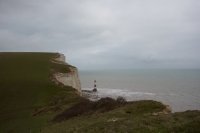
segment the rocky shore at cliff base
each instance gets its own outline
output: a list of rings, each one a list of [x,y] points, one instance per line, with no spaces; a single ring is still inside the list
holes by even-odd
[[[86,98],[92,101],[96,101],[100,99],[100,98],[97,93],[99,92],[95,92],[91,90],[92,91],[88,90],[82,90],[82,97]]]

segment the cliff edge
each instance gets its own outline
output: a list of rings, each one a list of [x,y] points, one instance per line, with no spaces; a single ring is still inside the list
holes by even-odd
[[[62,73],[58,72],[54,74],[54,78],[59,82],[66,86],[70,86],[76,89],[81,96],[82,94],[81,85],[78,73],[78,69],[76,67],[70,66],[69,65],[70,72],[68,73]],[[52,62],[60,64],[64,64],[68,65],[67,64],[65,61],[65,57],[64,55],[59,53],[59,56],[52,61]]]

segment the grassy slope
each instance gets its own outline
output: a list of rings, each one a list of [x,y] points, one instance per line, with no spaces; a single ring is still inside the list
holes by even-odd
[[[31,128],[32,132],[38,132],[42,126],[50,120],[52,116],[56,114],[55,112],[36,116],[31,116],[31,114],[35,109],[43,107],[50,107],[61,106],[66,103],[69,105],[73,105],[74,103],[73,99],[79,96],[72,92],[70,87],[66,87],[64,88],[54,84],[50,79],[49,75],[51,75],[50,68],[58,69],[56,71],[68,72],[69,70],[67,66],[56,64],[51,62],[52,59],[55,58],[56,54],[48,53],[0,53],[0,107],[0,133],[13,132],[18,132],[22,133],[25,132],[29,132],[29,128]],[[62,97],[62,99],[58,98]]]
[[[93,111],[92,115],[81,115],[62,122],[54,123],[46,123],[49,121],[60,112],[53,112],[57,109],[60,110],[63,108],[69,107],[75,104],[77,101],[78,96],[74,92],[72,88],[68,87],[63,87],[56,85],[50,80],[49,75],[51,75],[50,68],[54,68],[57,71],[68,72],[69,70],[67,66],[60,65],[52,63],[50,60],[54,58],[57,54],[43,53],[0,53],[0,99],[1,97],[0,106],[0,133],[25,133],[29,132],[29,128],[31,128],[32,133],[39,132],[41,128],[43,133],[67,132],[87,132],[91,133],[95,132],[99,133],[104,132],[112,133],[117,132],[142,132],[146,133],[151,132],[186,132],[200,132],[200,111],[191,111],[155,116],[151,114],[154,112],[158,112],[163,108],[162,104],[155,101],[140,101],[131,103],[108,112],[102,113],[101,106],[105,107],[110,106],[110,102],[97,104],[97,111]],[[43,110],[42,114],[36,111],[39,115],[34,116],[30,115],[36,110],[34,109]],[[70,111],[66,111],[66,114],[70,115]],[[80,108],[77,108],[77,112],[79,112]]]
[[[127,133],[150,133],[148,132],[155,133],[175,133],[179,132],[184,133],[200,133],[200,111],[190,111],[164,115],[153,115],[153,112],[159,112],[163,105],[161,103],[154,101],[138,101],[127,105],[111,111],[104,113],[97,113],[90,115],[84,115],[77,117],[72,118],[62,122],[52,123],[47,126],[43,129],[42,133]]]

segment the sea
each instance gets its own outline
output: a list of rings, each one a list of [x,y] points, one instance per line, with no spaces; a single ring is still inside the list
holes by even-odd
[[[96,80],[97,90],[96,94],[100,97],[107,97],[116,98],[120,96],[125,98],[127,101],[148,100],[154,100],[162,102],[163,104],[170,105],[172,109],[172,112],[177,112],[189,110],[200,110],[200,69],[178,69],[162,70],[164,69],[154,70],[149,69],[147,70],[140,70],[136,69],[132,70],[121,70],[123,69],[118,70],[79,70],[79,75],[81,83],[82,90],[93,90],[94,86],[94,80]]]

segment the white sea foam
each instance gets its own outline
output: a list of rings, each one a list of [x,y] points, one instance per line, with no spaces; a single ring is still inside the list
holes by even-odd
[[[103,88],[97,88],[97,95],[99,95],[101,97],[113,97],[120,96],[124,97],[128,99],[131,97],[136,96],[148,95],[152,96],[156,95],[156,93],[144,92],[136,91],[132,91],[124,89],[119,89]],[[94,88],[82,88],[82,90],[91,90]]]

